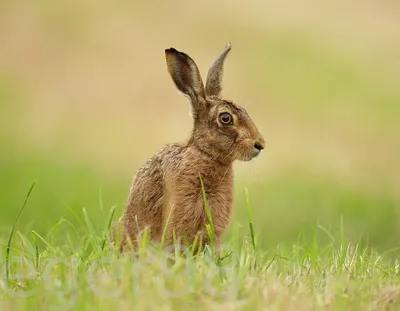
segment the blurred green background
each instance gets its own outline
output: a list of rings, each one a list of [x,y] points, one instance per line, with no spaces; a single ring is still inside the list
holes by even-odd
[[[229,40],[234,46],[225,66],[224,95],[246,108],[266,138],[267,148],[260,157],[250,163],[236,163],[236,198],[233,225],[238,222],[247,231],[245,187],[249,191],[256,231],[264,247],[274,247],[278,244],[295,242],[301,233],[308,240],[319,225],[336,231],[342,218],[347,236],[381,249],[397,247],[400,230],[400,56],[400,3],[396,1],[256,1],[249,3],[238,1],[205,1],[199,2],[157,1],[147,2],[119,1],[104,3],[89,1],[32,1],[8,0],[0,2],[0,242],[4,242],[32,181],[38,182],[17,228],[25,233],[34,230],[45,234],[61,217],[77,223],[69,208],[80,214],[84,206],[98,229],[103,227],[110,206],[117,205],[117,217],[121,214],[133,174],[144,161],[165,144],[186,139],[191,127],[188,100],[177,92],[166,70],[164,48],[174,47],[187,53],[195,59],[204,77],[210,65]]]

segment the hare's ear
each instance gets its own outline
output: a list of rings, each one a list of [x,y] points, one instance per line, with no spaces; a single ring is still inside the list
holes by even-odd
[[[187,54],[180,52],[173,48],[165,50],[166,59],[168,70],[177,88],[182,92],[190,97],[192,102],[193,110],[193,114],[195,115],[199,108],[200,102],[205,99],[205,95],[204,88],[201,76],[196,64]]]
[[[219,96],[221,92],[222,86],[221,88],[222,81],[223,67],[224,61],[227,55],[231,49],[231,44],[229,41],[224,50],[221,54],[214,62],[208,72],[206,86],[206,95],[211,96]]]

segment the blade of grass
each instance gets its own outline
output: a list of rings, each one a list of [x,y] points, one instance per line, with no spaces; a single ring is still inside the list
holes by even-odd
[[[56,249],[47,241],[38,233],[34,230],[32,230],[31,233],[33,235],[40,239],[48,248],[50,250],[54,253],[56,253]]]
[[[109,234],[111,227],[115,212],[116,208],[115,206],[112,206],[110,210],[108,219],[106,231],[103,240],[101,248],[102,252],[104,250],[106,243],[106,242],[109,238]]]
[[[6,254],[6,280],[9,281],[9,261],[11,248],[11,244],[17,223],[28,201],[36,182],[37,181],[33,181],[30,187],[29,191],[28,191],[23,204],[21,207],[15,220],[8,240]]]
[[[191,253],[192,257],[194,255],[196,251],[196,247],[198,246],[199,239],[199,235],[196,235],[191,246]]]
[[[11,250],[20,254],[26,257],[31,259],[33,258],[30,254],[26,252],[16,248],[10,247],[10,251]],[[0,247],[7,249],[8,247],[8,246],[4,244],[0,244]]]
[[[82,212],[84,216],[84,219],[89,235],[90,240],[92,244],[94,250],[96,250],[97,254],[100,254],[101,248],[96,238],[96,233],[93,226],[88,214],[86,208],[84,208],[83,207]]]
[[[249,227],[251,238],[253,249],[255,252],[257,248],[257,246],[254,231],[252,216],[251,206],[249,196],[248,190],[249,189],[245,188],[246,202],[247,211],[249,222]]]
[[[35,248],[35,260],[34,262],[36,270],[37,272],[39,269],[39,250],[37,240],[35,234],[32,232],[31,231],[32,238]]]
[[[53,244],[52,237],[55,233],[65,221],[66,220],[62,218],[54,225],[53,226],[49,231],[46,236],[46,239],[50,242],[48,243]]]
[[[206,213],[209,223],[206,227],[210,240],[210,245],[213,249],[213,247],[215,244],[215,229],[213,221],[210,207],[207,199],[204,184],[201,175],[199,174],[203,199]]]
[[[172,206],[168,214],[168,216],[166,220],[166,222],[164,226],[161,239],[160,246],[161,251],[163,250],[165,239],[166,234],[167,230],[171,217],[172,214],[175,206]]]
[[[150,228],[145,228],[141,236],[140,243],[140,251],[146,252],[145,251],[146,249],[149,244],[150,240],[150,236],[151,232],[150,233]]]

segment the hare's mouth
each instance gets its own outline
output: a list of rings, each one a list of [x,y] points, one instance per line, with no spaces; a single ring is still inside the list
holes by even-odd
[[[261,152],[261,150],[256,148],[253,148],[251,152],[251,159],[257,157]]]
[[[256,157],[260,154],[260,150],[256,149],[257,148],[253,148],[249,150],[248,151],[243,153],[239,159],[241,161],[246,162],[251,160]]]
[[[254,148],[253,151],[253,158],[257,157],[261,152],[259,149]]]

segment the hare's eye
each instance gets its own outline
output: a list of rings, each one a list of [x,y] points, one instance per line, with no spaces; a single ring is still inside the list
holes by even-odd
[[[232,116],[228,113],[223,113],[219,115],[220,122],[224,125],[231,125],[233,124],[233,120]]]

